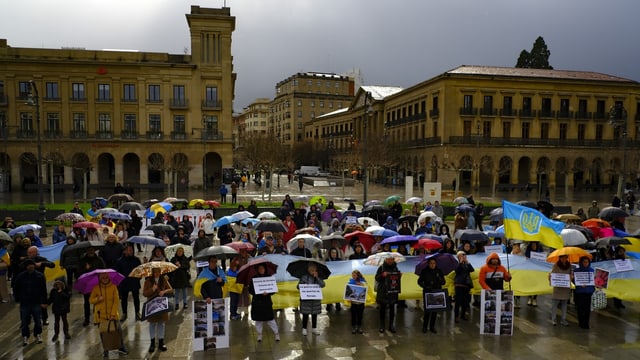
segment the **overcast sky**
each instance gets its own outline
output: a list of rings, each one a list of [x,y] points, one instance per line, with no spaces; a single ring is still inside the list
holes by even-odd
[[[240,110],[259,97],[273,98],[276,83],[299,71],[311,71],[341,73],[359,67],[365,84],[408,87],[461,65],[514,66],[521,50],[530,50],[535,39],[542,35],[551,51],[550,62],[555,69],[596,71],[640,81],[640,0],[535,0],[242,0],[227,0],[226,5],[236,19],[236,30],[233,35],[232,51],[237,78],[234,110]],[[0,0],[0,38],[6,38],[10,46],[53,48],[72,46],[90,49],[133,49],[143,51],[183,53],[186,47],[191,52],[186,16],[192,4],[217,8],[224,6],[223,0],[202,0],[198,2],[183,0]]]

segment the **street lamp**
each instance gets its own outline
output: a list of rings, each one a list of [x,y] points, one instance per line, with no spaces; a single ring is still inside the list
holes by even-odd
[[[627,128],[627,114],[626,110],[620,101],[610,108],[609,113],[609,124],[614,127],[614,129],[621,129],[622,147],[623,153],[622,166],[622,170],[618,180],[617,194],[618,198],[622,199],[623,193],[623,187],[625,183],[626,163],[626,150]]]
[[[364,99],[363,130],[363,180],[364,184],[363,193],[363,204],[366,204],[367,200],[368,186],[368,175],[367,164],[368,160],[367,155],[367,128],[369,117],[370,107],[372,99],[371,93],[367,91],[364,95]]]
[[[481,126],[480,121],[476,121],[476,156],[479,156],[479,145],[481,134]],[[476,174],[475,189],[478,193],[478,197],[479,196],[479,192],[480,172],[480,162],[479,160],[476,164]]]
[[[44,203],[43,181],[42,172],[42,147],[40,129],[40,108],[38,91],[35,82],[32,80],[29,81],[30,87],[30,92],[26,104],[31,106],[35,106],[36,112],[36,125],[37,157],[37,181],[39,200],[39,216],[38,223],[41,227],[39,234],[42,237],[47,237],[46,226],[46,209]]]

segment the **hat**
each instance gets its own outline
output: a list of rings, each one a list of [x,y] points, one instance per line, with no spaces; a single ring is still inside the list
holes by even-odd
[[[27,267],[29,265],[34,265],[35,267],[35,262],[31,259],[27,258],[29,259],[25,259],[22,263],[23,268],[24,267]]]

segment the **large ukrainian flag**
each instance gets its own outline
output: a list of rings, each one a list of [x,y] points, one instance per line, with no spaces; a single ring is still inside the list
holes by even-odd
[[[514,239],[526,241],[538,241],[543,244],[552,248],[557,249],[562,248],[564,244],[560,234],[564,226],[563,222],[551,220],[538,211],[524,206],[519,205],[503,200],[503,212],[505,236],[510,239]]]
[[[55,244],[39,248],[39,255],[54,263],[56,268],[51,269],[47,268],[45,272],[45,276],[47,281],[51,281],[57,279],[57,278],[66,276],[66,271],[61,268],[60,263],[61,252],[66,242],[60,242]]]

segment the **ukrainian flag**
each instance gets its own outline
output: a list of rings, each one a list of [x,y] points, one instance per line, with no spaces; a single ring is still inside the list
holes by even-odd
[[[54,263],[56,267],[52,269],[48,268],[45,271],[45,276],[47,281],[51,281],[56,279],[60,277],[65,277],[67,272],[60,267],[60,263],[61,253],[62,249],[66,243],[66,242],[60,242],[52,245],[46,246],[39,248],[39,255]]]
[[[522,206],[503,200],[503,211],[505,236],[510,239],[514,239],[526,241],[537,241],[551,248],[558,249],[563,247],[563,241],[560,234],[564,226],[563,222],[551,220],[538,211],[524,206]]]

